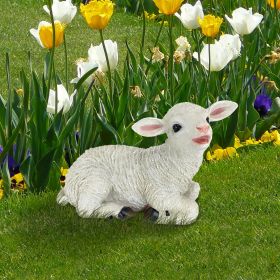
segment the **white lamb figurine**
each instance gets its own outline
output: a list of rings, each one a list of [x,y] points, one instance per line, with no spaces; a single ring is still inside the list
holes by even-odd
[[[71,167],[66,177],[65,187],[60,191],[57,197],[57,203],[64,205],[68,203],[74,206],[81,217],[96,217],[100,218],[115,217],[119,219],[124,219],[132,216],[135,212],[144,211],[146,217],[155,222],[161,224],[173,223],[179,225],[189,224],[195,221],[199,212],[199,208],[196,202],[200,189],[199,184],[191,180],[198,171],[203,161],[203,154],[211,142],[212,136],[212,130],[209,122],[222,120],[232,114],[238,106],[235,102],[227,101],[218,101],[206,109],[191,103],[180,103],[172,107],[167,113],[162,120],[157,118],[144,118],[133,125],[132,129],[142,136],[151,137],[166,133],[168,137],[164,144],[146,149],[120,145],[113,145],[91,148],[78,158]]]

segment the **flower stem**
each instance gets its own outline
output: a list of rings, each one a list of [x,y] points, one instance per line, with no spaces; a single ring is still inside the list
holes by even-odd
[[[164,22],[164,20],[162,20],[161,23],[161,25],[155,41],[154,46],[155,47],[157,46],[160,36],[161,33],[163,28]],[[152,54],[150,57],[149,63],[145,72],[145,75],[147,75],[151,65],[152,61]]]
[[[169,75],[168,75],[170,80],[169,87],[169,91],[171,99],[171,105],[174,105],[175,98],[174,97],[174,76],[173,71],[174,67],[173,58],[174,49],[173,42],[172,29],[173,19],[173,15],[170,15],[168,19],[169,35],[170,54],[169,55]]]
[[[52,9],[51,0],[48,0],[48,6],[50,13],[52,28],[53,33],[52,36],[52,47],[50,51],[51,52],[50,55],[49,67],[48,78],[48,82],[47,89],[46,98],[48,101],[48,98],[51,86],[52,70],[54,57],[55,47],[55,27],[53,13]]]
[[[52,68],[53,66],[53,73],[55,84],[55,114],[57,114],[58,110],[58,94],[57,87],[56,74],[54,61],[51,63],[53,63]]]
[[[67,93],[69,91],[69,87],[68,74],[68,54],[67,49],[66,36],[64,32],[64,45],[65,61],[65,77],[66,83],[65,81]]]
[[[142,53],[144,48],[145,41],[146,27],[145,11],[144,6],[143,0],[141,0],[141,4],[142,8],[143,19],[142,24],[143,22],[142,31],[142,35],[140,49],[140,53]]]
[[[107,65],[108,71],[109,88],[110,95],[112,100],[113,100],[113,94],[112,79],[110,65],[108,55],[105,44],[103,36],[103,34],[102,30],[99,30],[102,43],[102,44],[104,51]]]
[[[207,79],[205,87],[206,91],[206,99],[207,97],[206,103],[207,108],[209,105],[209,92],[208,94],[209,88],[210,77],[211,71],[211,53],[210,42],[208,42],[208,53],[209,59],[208,72]]]

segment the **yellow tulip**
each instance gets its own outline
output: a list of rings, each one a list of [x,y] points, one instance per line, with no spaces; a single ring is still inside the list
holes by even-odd
[[[53,46],[53,31],[52,24],[50,23],[45,21],[41,21],[39,24],[38,29],[30,29],[30,32],[35,38],[42,47],[45,48],[51,49]],[[54,23],[55,27],[55,47],[57,47],[63,43],[64,37],[64,30],[65,26],[60,22],[59,21],[55,21]]]
[[[223,20],[222,18],[213,16],[214,15],[205,15],[203,19],[199,19],[199,24],[202,30],[202,32],[205,36],[213,38],[219,33],[221,24],[222,24]]]
[[[85,19],[90,28],[100,30],[104,29],[108,24],[111,18],[113,13],[114,5],[112,1],[108,0],[93,0],[86,4],[81,4],[80,7],[81,13]]]
[[[155,4],[159,9],[159,12],[164,14],[167,15],[172,15],[176,13],[179,9],[181,5],[184,0],[153,0]]]
[[[268,5],[269,5],[273,8],[275,8],[275,3],[276,1],[276,8],[279,9],[280,9],[280,0],[274,1],[275,0],[267,0]]]
[[[39,30],[39,36],[42,43],[45,48],[51,49],[53,46],[53,31],[51,23],[50,25],[41,26]],[[64,29],[63,25],[59,22],[55,22],[55,47],[57,47],[63,43],[64,35]]]

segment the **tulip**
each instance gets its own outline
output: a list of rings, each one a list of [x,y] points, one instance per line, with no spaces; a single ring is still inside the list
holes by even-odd
[[[268,5],[269,5],[273,8],[275,8],[275,1],[276,3],[276,7],[279,11],[280,7],[280,0],[274,1],[276,0],[267,0]]]
[[[108,70],[108,65],[107,65],[105,53],[102,44],[101,44],[97,46],[91,46],[89,50],[88,51],[89,61],[94,62],[98,65],[98,70],[102,71],[103,72],[107,72]],[[118,50],[117,43],[110,40],[105,40],[104,42],[108,56],[109,63],[110,67],[110,70],[112,71],[117,68],[118,60]]]
[[[181,5],[184,0],[153,0],[155,4],[159,9],[159,12],[164,14],[167,15],[172,15],[176,13],[179,9]]]
[[[235,9],[232,14],[232,18],[229,18],[226,14],[225,16],[228,21],[231,25],[235,32],[241,35],[246,35],[252,33],[257,26],[259,25],[263,18],[263,15],[262,15],[258,13],[252,14],[252,7],[248,10],[245,9],[241,7],[236,9]]]
[[[80,60],[76,62],[77,66],[77,77],[72,80],[71,79],[71,83],[78,83],[78,82],[83,76],[84,75],[89,71],[98,66],[95,62],[91,61],[86,61]],[[89,85],[93,80],[93,75],[90,75],[86,80],[85,82]]]
[[[57,101],[58,99],[57,108],[57,112],[61,111],[63,108],[63,113],[67,113],[69,110],[73,102],[73,99],[76,93],[76,90],[69,98],[69,96],[65,88],[62,84],[58,84],[60,85],[57,85]],[[55,112],[56,94],[54,90],[50,90],[49,95],[47,107],[47,112],[52,114],[56,113]]]
[[[204,15],[202,5],[200,1],[197,1],[194,6],[190,4],[187,3],[181,6],[180,11],[181,9],[181,15],[177,13],[174,15],[179,18],[185,28],[190,29],[195,29],[199,27],[198,18],[203,19]]]
[[[81,4],[80,7],[81,13],[85,19],[89,27],[93,29],[101,30],[105,28],[108,24],[110,20],[113,13],[114,5],[112,1],[108,0],[93,0],[86,4],[87,5]]]
[[[219,33],[221,24],[222,24],[223,20],[222,18],[213,16],[214,15],[205,15],[203,19],[199,18],[198,20],[200,27],[201,25],[202,32],[205,36],[213,38],[215,38],[218,33]]]
[[[72,0],[58,1],[60,0],[53,0],[52,10],[54,19],[59,21],[63,24],[67,24],[71,23],[71,22],[75,16],[77,11],[77,7],[72,4]],[[47,5],[44,5],[43,8],[49,15],[50,13],[49,9]]]
[[[233,60],[239,57],[240,56],[241,48],[241,41],[239,36],[237,33],[236,35],[224,34],[225,35],[221,35],[219,41],[221,43],[231,51],[233,56],[231,60]]]
[[[30,29],[30,33],[34,36],[37,41],[43,48],[52,49],[53,45],[53,31],[52,24],[45,21],[41,21],[39,24],[38,29]],[[55,27],[55,47],[57,47],[63,43],[64,31],[64,27],[59,21],[55,21],[54,23]]]
[[[200,54],[200,63],[204,66],[206,70],[215,71],[219,71],[223,69],[232,59],[233,55],[232,51],[223,44],[217,41],[213,44],[205,44]],[[193,56],[196,60],[199,60],[198,53],[194,51]],[[210,60],[209,57],[209,46],[210,48]],[[209,67],[209,59],[210,61],[210,70]]]

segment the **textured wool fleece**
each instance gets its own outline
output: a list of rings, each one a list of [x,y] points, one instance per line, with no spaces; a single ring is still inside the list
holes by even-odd
[[[221,120],[234,112],[237,107],[236,103],[229,101],[218,101],[206,109],[191,103],[180,103],[172,107],[162,119],[152,118],[145,118],[134,124],[132,128],[135,132],[143,136],[150,137],[166,133],[168,137],[164,144],[146,149],[120,145],[113,145],[91,148],[78,158],[71,167],[66,177],[65,186],[58,194],[57,203],[64,205],[69,203],[75,207],[79,215],[83,217],[95,217],[104,218],[113,216],[119,219],[123,207],[129,207],[134,211],[140,211],[149,206],[158,211],[157,223],[165,224],[170,223],[183,225],[193,223],[198,216],[199,210],[196,200],[199,194],[200,188],[199,184],[192,181],[193,176],[198,172],[203,160],[203,154],[211,142],[212,136],[212,129],[208,122]]]

